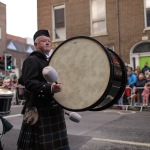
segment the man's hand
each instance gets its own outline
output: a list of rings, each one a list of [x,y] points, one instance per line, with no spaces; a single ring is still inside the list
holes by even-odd
[[[62,90],[62,84],[60,83],[53,83],[52,86],[52,93],[55,93],[63,91]]]

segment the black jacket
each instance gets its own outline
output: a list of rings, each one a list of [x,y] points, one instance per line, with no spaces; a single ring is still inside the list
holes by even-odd
[[[27,91],[29,92],[25,106],[25,108],[28,107],[35,107],[39,108],[46,107],[50,107],[51,103],[53,99],[53,95],[51,92],[51,84],[48,84],[44,78],[42,74],[42,71],[44,67],[48,66],[49,63],[48,62],[46,59],[46,57],[42,52],[36,51],[32,53],[31,53],[29,57],[24,61],[22,71],[22,77],[24,85]]]

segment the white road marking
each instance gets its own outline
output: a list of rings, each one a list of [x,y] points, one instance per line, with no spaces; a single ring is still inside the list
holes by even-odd
[[[123,144],[128,144],[132,145],[141,146],[150,147],[150,143],[146,143],[134,142],[128,141],[116,140],[108,139],[96,138],[92,138],[92,140],[100,141],[109,142]]]
[[[22,116],[22,114],[14,114],[16,115],[11,115],[3,117],[4,118],[11,118],[15,117]]]
[[[118,113],[123,115],[126,114],[133,114],[137,112],[135,111],[130,111],[126,112],[128,111],[125,111],[121,110],[123,111],[115,110],[106,110],[102,112],[113,112]]]
[[[13,105],[10,107],[23,107],[23,105]]]
[[[117,113],[122,114],[133,114],[137,112],[134,111],[127,112],[117,111],[117,112]]]

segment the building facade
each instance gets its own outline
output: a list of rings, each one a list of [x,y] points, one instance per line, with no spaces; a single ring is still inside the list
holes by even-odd
[[[12,56],[12,67],[11,71],[16,73],[17,77],[19,77],[20,76],[23,62],[28,56],[29,54],[35,50],[35,48],[33,44],[33,39],[31,43],[31,39],[24,38],[13,35],[7,34],[6,31],[6,5],[0,2],[0,59],[3,58],[5,58],[5,55],[9,55]],[[6,68],[5,64],[5,60],[0,60],[0,75],[4,75],[7,74],[8,71],[4,68]]]
[[[22,67],[24,61],[29,55],[29,54],[35,50],[35,48],[33,44],[28,44],[27,41],[28,39],[12,35],[8,34],[6,34],[7,39],[6,48],[5,54],[10,54],[12,57],[12,63],[13,71],[15,71],[18,77],[19,77],[21,73]]]
[[[57,47],[60,43],[72,37],[79,36],[86,36],[91,37],[97,40],[102,44],[114,50],[122,59],[126,63],[130,64],[134,69],[138,66],[142,68],[145,62],[148,62],[150,66],[150,0],[89,0],[37,0],[38,16],[38,29],[48,29],[51,33],[52,42],[53,48]]]
[[[3,55],[5,50],[6,50],[6,41],[7,43],[6,34],[6,5],[0,2],[0,56],[2,56]]]

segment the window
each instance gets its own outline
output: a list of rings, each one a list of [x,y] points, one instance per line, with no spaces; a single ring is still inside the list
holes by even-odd
[[[58,6],[53,6],[53,40],[64,40],[66,39],[66,35],[65,20],[65,5],[58,5],[60,6],[56,5]]]
[[[145,53],[150,52],[150,42],[143,42],[139,44],[138,44],[133,51],[133,53]]]
[[[149,27],[150,29],[150,0],[145,0],[145,27],[148,28]]]
[[[91,0],[91,34],[93,35],[106,34],[106,4],[105,0]]]
[[[16,50],[17,50],[17,49],[13,43],[14,42],[10,42],[7,46],[7,49]]]
[[[33,51],[33,49],[29,46],[26,52],[28,53],[32,53]]]

